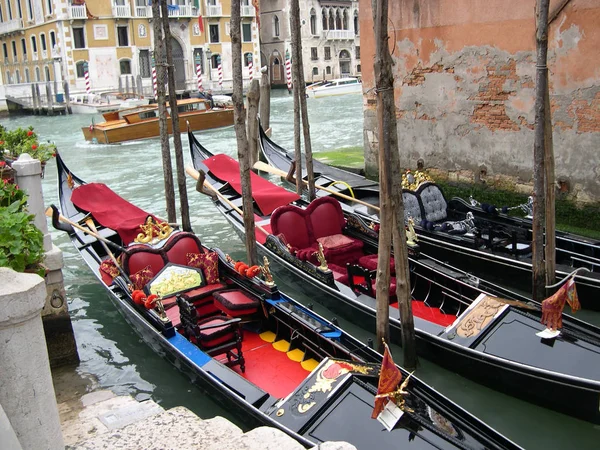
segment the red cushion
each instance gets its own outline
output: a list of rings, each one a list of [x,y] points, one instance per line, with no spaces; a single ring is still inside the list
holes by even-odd
[[[205,277],[206,283],[210,285],[219,283],[218,258],[218,254],[215,252],[209,252],[205,253],[186,253],[186,265],[197,268],[201,268]]]
[[[201,345],[205,347],[214,347],[226,342],[231,341],[235,338],[234,329],[233,331],[232,325],[227,325],[204,330],[200,330],[199,340]],[[226,322],[229,319],[221,317],[214,317],[199,321],[198,324],[199,327]]]
[[[154,277],[154,273],[149,265],[134,274],[129,276],[133,286],[134,290],[142,290],[147,283]]]
[[[234,317],[252,314],[256,312],[260,304],[259,300],[253,297],[248,296],[243,291],[235,290],[231,291],[218,292],[214,294],[215,306],[230,316]]]
[[[212,303],[212,295],[213,293],[226,288],[226,285],[221,283],[214,284],[208,284],[204,286],[197,288],[191,290],[182,295],[188,302],[196,304],[203,304],[208,297]]]
[[[128,248],[128,254],[126,257],[126,269],[129,274],[133,274],[148,266],[150,266],[152,270],[156,275],[165,265],[163,257],[156,250],[152,251],[146,246],[141,245]]]
[[[203,251],[199,242],[195,236],[187,234],[179,234],[174,236],[175,242],[166,253],[168,261],[175,264],[183,265],[187,265],[187,253],[202,253]]]
[[[322,197],[315,200],[307,207],[306,212],[310,222],[310,226],[315,240],[321,237],[333,235],[337,234],[341,234],[345,225],[345,221],[341,207],[338,201],[330,197]]]
[[[309,230],[306,223],[304,210],[295,206],[290,205],[280,207],[275,210],[271,217],[271,228],[274,235],[283,234],[290,245],[296,248],[307,248],[313,243],[312,234]]]
[[[369,270],[376,270],[378,265],[378,257],[377,253],[372,255],[366,255],[362,257],[358,260],[359,265]],[[390,274],[395,276],[395,261],[393,257],[390,257]]]
[[[348,247],[354,243],[354,240],[342,234],[333,234],[335,235],[326,236],[318,238],[317,241],[326,249],[340,249],[344,247]]]

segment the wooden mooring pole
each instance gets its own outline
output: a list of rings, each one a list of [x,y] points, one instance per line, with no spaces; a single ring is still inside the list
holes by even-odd
[[[409,280],[408,257],[401,188],[401,178],[395,110],[394,81],[392,70],[392,58],[389,51],[388,34],[388,0],[373,0],[373,15],[376,49],[376,54],[374,67],[377,97],[377,111],[379,134],[380,217],[379,246],[376,287],[377,331],[378,350],[383,351],[383,339],[389,343],[389,301],[391,244],[393,239],[396,275],[397,284],[396,288],[400,317],[405,369],[412,370],[416,369],[417,362],[414,323],[411,304]]]

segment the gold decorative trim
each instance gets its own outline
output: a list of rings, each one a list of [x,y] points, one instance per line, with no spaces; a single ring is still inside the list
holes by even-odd
[[[145,223],[139,226],[143,233],[139,233],[133,242],[140,243],[156,243],[165,239],[169,237],[173,230],[168,223],[158,223],[152,216],[148,216]]]
[[[485,326],[491,322],[500,309],[506,306],[505,304],[492,297],[486,296],[457,324],[457,335],[464,338],[470,338],[479,334]]]
[[[324,250],[322,244],[318,242],[318,250],[314,253],[320,263],[319,270],[323,271],[324,272],[329,271],[329,270],[326,258],[324,254]]]
[[[433,178],[426,173],[418,170],[412,172],[408,169],[402,176],[402,189],[408,189],[413,191],[418,189],[419,185],[425,182],[434,182]]]

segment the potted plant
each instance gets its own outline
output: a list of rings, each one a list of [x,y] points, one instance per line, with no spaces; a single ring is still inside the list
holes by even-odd
[[[33,129],[33,127],[29,127],[28,129],[18,128],[14,130],[8,130],[0,125],[0,161],[4,161],[10,166],[22,153],[28,153],[33,159],[38,159],[42,164],[43,169],[47,161],[56,155],[56,147],[52,142],[40,143],[38,136]]]
[[[34,216],[27,211],[27,196],[18,186],[6,180],[0,180],[0,266],[11,268],[18,272],[33,272],[43,277],[45,273],[45,268],[42,263],[44,258],[43,237],[42,232],[33,224]]]

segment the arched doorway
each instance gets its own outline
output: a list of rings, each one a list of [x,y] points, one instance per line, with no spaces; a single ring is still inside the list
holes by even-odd
[[[351,58],[350,53],[346,50],[342,50],[339,55],[340,76],[343,77],[350,76],[351,74]]]
[[[184,56],[183,49],[179,42],[172,35],[171,40],[171,47],[173,63],[174,67],[175,89],[183,91],[186,87],[185,83],[186,77],[185,71]]]

